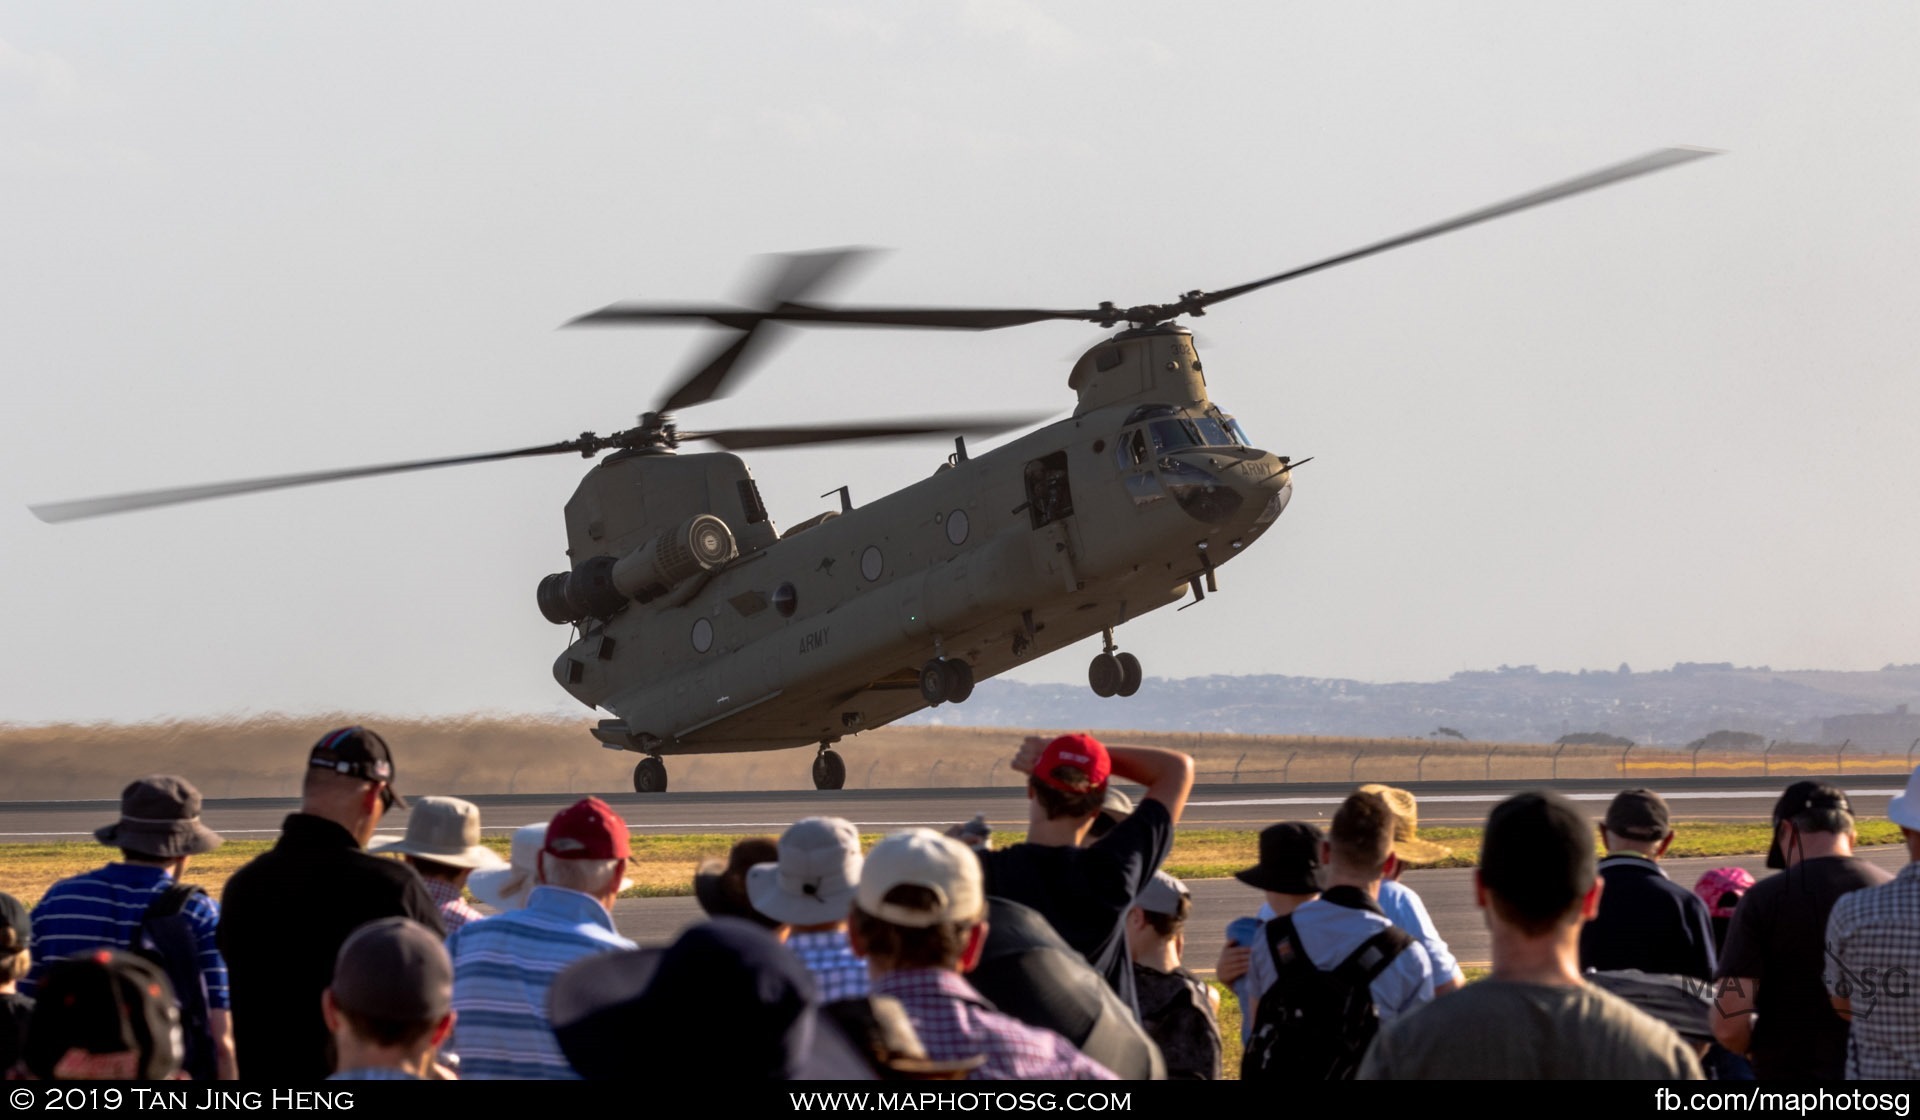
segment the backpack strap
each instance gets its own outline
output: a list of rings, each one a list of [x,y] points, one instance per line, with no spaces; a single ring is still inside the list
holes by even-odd
[[[1331,971],[1337,981],[1363,991],[1403,952],[1413,943],[1413,937],[1395,926],[1387,926],[1367,939]]]
[[[155,895],[142,915],[142,925],[149,921],[172,916],[181,912],[194,896],[206,894],[200,885],[171,882]]]

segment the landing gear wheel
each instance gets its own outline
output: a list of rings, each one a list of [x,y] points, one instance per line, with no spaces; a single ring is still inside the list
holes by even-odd
[[[1143,681],[1143,672],[1139,659],[1130,653],[1121,652],[1113,656],[1120,670],[1120,680],[1116,690],[1117,696],[1130,697],[1138,691]]]
[[[1088,675],[1090,687],[1096,695],[1104,698],[1116,695],[1122,681],[1122,670],[1116,657],[1109,653],[1101,653],[1090,662]]]
[[[923,700],[930,706],[937,706],[949,700],[953,691],[953,679],[947,667],[947,663],[940,659],[933,659],[926,662],[920,673],[919,686]]]
[[[816,757],[812,766],[812,777],[817,790],[837,790],[843,788],[846,776],[846,768],[843,758],[837,752],[830,750],[822,750]]]
[[[974,678],[970,665],[963,660],[953,659],[941,662],[947,677],[947,702],[956,704],[965,702],[972,694],[974,687]]]
[[[665,793],[668,787],[668,776],[664,764],[659,758],[650,756],[637,763],[634,772],[634,790],[639,793]]]

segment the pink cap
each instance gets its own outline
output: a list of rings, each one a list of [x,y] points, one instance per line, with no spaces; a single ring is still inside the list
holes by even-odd
[[[1713,918],[1731,918],[1739,899],[1756,881],[1752,874],[1739,867],[1724,867],[1710,870],[1704,873],[1695,885],[1693,891],[1706,905]],[[1729,893],[1734,896],[1732,904],[1723,904],[1723,900]]]

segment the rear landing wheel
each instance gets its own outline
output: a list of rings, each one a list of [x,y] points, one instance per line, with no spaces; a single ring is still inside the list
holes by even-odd
[[[817,790],[837,790],[843,788],[846,776],[846,768],[843,758],[837,752],[830,750],[822,750],[815,758],[812,768],[812,776]]]
[[[664,793],[668,787],[667,773],[663,762],[659,758],[648,756],[637,763],[634,772],[634,790],[639,793]]]
[[[1088,675],[1090,687],[1096,695],[1104,698],[1116,695],[1122,682],[1122,669],[1116,657],[1109,653],[1103,653],[1098,655],[1090,662]]]
[[[964,703],[972,694],[974,687],[974,677],[970,666],[967,662],[957,659],[941,661],[947,677],[947,703]]]
[[[937,706],[948,701],[953,695],[954,678],[947,667],[948,663],[938,658],[927,661],[920,672],[919,686],[923,701],[930,706]]]
[[[1120,670],[1120,680],[1116,690],[1117,696],[1130,697],[1138,691],[1143,681],[1143,670],[1137,657],[1130,653],[1122,652],[1113,656]]]

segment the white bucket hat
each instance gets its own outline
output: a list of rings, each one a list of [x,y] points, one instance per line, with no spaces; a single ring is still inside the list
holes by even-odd
[[[857,829],[851,822],[840,818],[815,817],[798,820],[778,839],[779,862],[758,864],[747,870],[746,889],[753,907],[768,918],[792,926],[822,925],[847,918],[861,874],[863,862]]]
[[[467,888],[478,900],[495,909],[504,911],[523,908],[530,893],[537,884],[537,860],[544,843],[548,824],[543,822],[520,827],[513,835],[511,845],[511,860],[508,866],[476,870],[469,876]]]
[[[1891,799],[1888,806],[1887,815],[1889,820],[1904,828],[1920,832],[1920,767],[1916,769],[1910,777],[1904,793]]]

